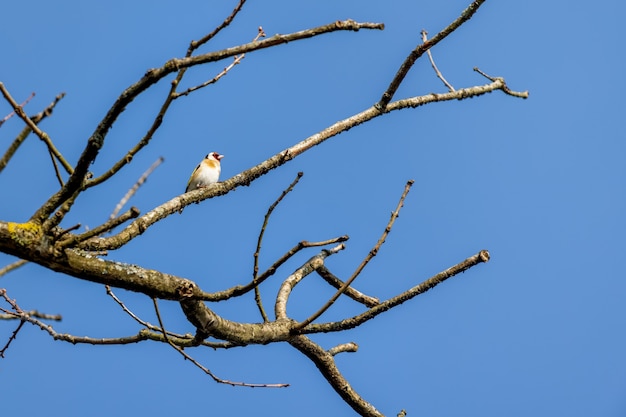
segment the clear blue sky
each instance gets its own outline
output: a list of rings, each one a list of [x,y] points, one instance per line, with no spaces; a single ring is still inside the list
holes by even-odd
[[[188,277],[211,292],[249,281],[257,234],[267,207],[301,170],[306,175],[271,218],[261,256],[262,269],[299,240],[322,240],[348,233],[348,249],[328,260],[329,269],[346,278],[379,237],[408,178],[416,181],[386,245],[355,284],[361,290],[384,300],[485,248],[493,259],[351,332],[313,337],[325,348],[354,340],[359,353],[339,355],[337,364],[356,390],[387,416],[406,408],[410,416],[626,416],[626,288],[623,269],[626,227],[624,116],[624,3],[606,0],[593,4],[533,0],[522,2],[488,1],[470,22],[432,51],[439,67],[457,89],[486,82],[472,68],[505,78],[512,89],[531,91],[527,101],[496,93],[463,102],[451,102],[394,113],[344,133],[254,183],[165,220],[109,258]],[[230,177],[331,124],[375,103],[424,28],[432,35],[456,17],[469,1],[368,1],[250,2],[233,25],[206,47],[205,52],[250,41],[262,25],[268,35],[299,30],[347,18],[385,23],[386,30],[337,33],[253,53],[217,84],[176,103],[150,145],[123,172],[101,188],[84,193],[64,225],[93,226],[103,221],[142,172],[160,155],[166,159],[131,202],[144,213],[182,192],[192,169],[209,150],[224,153],[222,178]],[[289,382],[288,389],[251,389],[217,385],[167,346],[148,342],[125,347],[75,346],[51,340],[45,333],[27,325],[0,362],[2,415],[76,416],[205,414],[216,415],[353,415],[307,359],[285,344],[222,351],[194,350],[189,352],[222,378],[261,383]],[[228,14],[236,1],[115,2],[7,2],[2,7],[0,79],[19,101],[36,92],[26,110],[35,114],[63,90],[67,95],[43,126],[70,162],[77,159],[85,141],[119,93],[149,69],[184,54],[190,40],[202,37]],[[64,316],[56,331],[95,337],[134,335],[139,329],[106,295],[103,287],[29,265],[0,279],[21,307]],[[56,184],[44,146],[31,136],[0,176],[0,220],[23,221],[54,191]],[[129,107],[112,131],[92,170],[98,174],[144,134],[169,83],[163,82]],[[288,307],[293,317],[303,319],[325,302],[332,292],[313,275],[298,288]],[[398,93],[398,98],[445,91],[425,60],[417,64]],[[251,295],[230,305],[222,302],[213,308],[226,318],[250,322],[259,321]],[[278,282],[318,251],[310,250],[290,262],[262,289],[267,302],[275,295]],[[138,315],[156,324],[149,298],[119,290],[118,294]],[[174,331],[193,332],[176,303],[161,303],[167,326]],[[222,62],[189,71],[188,86],[211,78],[229,62]],[[4,151],[22,125],[14,118],[0,129],[0,152]],[[338,319],[361,310],[347,300],[333,307],[321,320]],[[0,344],[4,345],[15,324],[1,323]],[[0,267],[15,260],[0,254]],[[1,101],[0,117],[11,110]]]

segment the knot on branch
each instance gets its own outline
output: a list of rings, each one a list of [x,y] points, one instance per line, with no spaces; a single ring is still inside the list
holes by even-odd
[[[195,284],[191,281],[187,280],[183,280],[181,284],[176,288],[177,295],[178,295],[180,299],[190,298],[193,296],[195,288]]]
[[[336,27],[339,28],[351,28],[356,31],[359,29],[358,26],[355,21],[351,19],[346,19],[348,20],[342,21],[339,20],[335,22]]]

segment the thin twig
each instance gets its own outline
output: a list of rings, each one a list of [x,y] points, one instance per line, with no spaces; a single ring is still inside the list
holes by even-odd
[[[260,292],[258,285],[258,263],[263,237],[270,217],[273,211],[288,193],[291,192],[303,176],[303,172],[298,172],[296,177],[292,182],[281,194],[268,209],[265,215],[263,223],[258,237],[256,249],[254,254],[253,280],[255,295],[255,300],[264,322],[268,322],[269,320],[267,315],[263,307]]]
[[[347,236],[342,236],[328,240],[319,242],[301,241],[282,256],[276,261],[265,271],[259,275],[255,281],[254,279],[247,284],[243,285],[239,285],[223,291],[210,294],[210,297],[202,298],[207,301],[222,301],[245,294],[250,291],[270,277],[275,274],[278,268],[293,256],[303,249],[313,247],[318,247],[347,241],[350,238]]]
[[[15,111],[12,111],[1,120],[0,121],[0,127],[8,120],[13,116],[15,115]],[[35,92],[32,92],[26,100],[25,100],[20,104],[19,105],[20,108],[22,108],[35,96]]]
[[[229,72],[236,65],[240,63],[245,56],[245,54],[241,54],[234,57],[233,62],[222,70],[222,71],[213,78],[199,85],[189,88],[183,92],[174,94],[173,98],[177,99],[183,96],[186,96],[191,93],[207,86],[215,83]],[[258,33],[252,42],[254,42],[261,38],[266,36],[261,26],[258,29]]]
[[[341,344],[327,350],[328,353],[333,356],[338,355],[336,354],[341,353],[348,352],[353,353],[358,351],[358,346],[357,344],[353,342],[348,342],[350,343]]]
[[[225,68],[213,78],[204,82],[204,83],[191,87],[184,91],[180,93],[175,93],[173,98],[176,99],[186,96],[195,91],[215,83],[224,76],[236,65],[240,63],[245,56],[245,54],[241,54],[243,55],[235,56],[233,62]]]
[[[5,299],[5,300],[13,309],[16,315],[22,315],[23,312],[21,308],[18,306],[16,301],[11,299],[4,288],[0,288],[0,296]],[[7,342],[0,352],[0,357],[4,358],[5,351],[7,350],[13,340],[16,340],[17,334],[21,329],[23,327],[24,321],[21,321],[17,327],[12,333]],[[4,311],[8,311],[3,309]]]
[[[147,179],[150,174],[164,161],[164,158],[161,156],[144,172],[134,185],[133,185],[119,202],[109,217],[109,220],[113,220],[119,212],[128,201],[136,192],[139,188]]]
[[[116,218],[109,220],[101,225],[94,228],[80,235],[74,235],[58,243],[60,247],[69,247],[88,239],[102,234],[113,229],[119,225],[122,224],[130,219],[138,217],[140,213],[136,207],[131,207],[128,211]]]
[[[64,236],[75,230],[79,229],[81,226],[80,222],[66,229],[64,229],[58,232],[56,235],[54,240],[57,241],[61,239]]]
[[[385,241],[387,236],[391,230],[395,221],[396,220],[403,205],[405,199],[410,189],[414,182],[413,180],[409,180],[406,185],[395,210],[391,215],[390,219],[381,236],[376,244],[364,259],[351,276],[328,301],[328,302],[312,315],[294,327],[293,331],[298,332],[323,314],[343,293],[358,276],[369,262],[377,253],[380,248]]]
[[[38,128],[37,124],[33,121],[15,101],[1,81],[0,84],[0,91],[4,97],[11,105],[16,113],[30,128],[47,146],[48,148],[61,163],[68,174],[73,174],[73,167],[70,165],[56,148],[47,134]]]
[[[60,206],[58,210],[43,223],[42,228],[45,232],[51,230],[59,225],[71,209],[77,198],[80,193],[80,189],[79,189]],[[69,228],[62,232],[59,236],[66,234],[66,233],[80,227],[80,224],[78,224]]]
[[[107,294],[108,295],[120,306],[125,313],[126,313],[137,322],[142,325],[146,327],[148,327],[148,323],[140,318],[136,315],[129,309],[126,306],[118,297],[114,294],[109,285],[105,285],[105,289]]]
[[[6,289],[2,288],[0,288],[0,296],[5,299],[6,302],[14,309],[17,314],[19,314],[23,313],[23,311],[19,306],[16,301],[16,300],[11,299],[8,295]]]
[[[36,310],[32,310],[28,311],[24,311],[23,314],[39,319],[47,320],[60,321],[62,320],[62,316],[59,314],[50,314],[42,313]],[[19,314],[11,312],[6,312],[7,314],[0,315],[0,319],[5,320],[10,320],[21,319],[21,316]]]
[[[0,173],[5,168],[9,161],[24,141],[32,131],[29,126],[25,126],[11,144],[3,156],[0,160]],[[51,115],[53,110],[56,105],[65,95],[65,93],[61,93],[55,97],[55,100],[39,113],[30,117],[33,122],[37,124],[50,115]]]
[[[29,262],[26,260],[20,259],[0,269],[0,277],[1,277],[7,273],[18,268]]]
[[[357,290],[350,286],[345,290],[344,294],[355,301],[365,305],[370,308],[379,304],[380,304],[380,299],[366,295]],[[327,283],[331,285],[337,289],[340,289],[345,283],[337,277],[328,270],[324,264],[323,266],[319,267],[316,271]]]
[[[8,349],[12,341],[16,339],[18,331],[19,332],[24,325],[24,321],[21,321],[16,328],[12,333],[4,347],[0,350],[0,358],[4,358],[6,350]]]
[[[507,94],[516,97],[526,99],[529,97],[528,91],[519,92],[515,91],[509,89],[503,77],[493,77],[488,75],[475,66],[473,70],[477,72],[486,78],[493,82],[500,82],[503,84],[502,91]]]
[[[246,1],[247,0],[240,0],[231,13],[224,21],[211,32],[199,40],[191,42],[187,52],[187,56],[191,56],[194,51],[202,45],[206,43],[219,33],[222,30],[231,24],[234,19],[241,10]]]
[[[435,63],[430,49],[428,49],[427,52],[428,57],[430,61],[431,65],[435,72],[437,76],[444,84],[448,89],[450,91],[455,91],[454,87],[444,78],[442,74],[439,70]],[[422,36],[422,39],[423,43],[427,43],[427,31],[423,29],[421,32]]]
[[[49,150],[49,154],[52,162],[56,177],[61,187],[65,184],[62,178],[55,158],[54,155],[50,149],[47,150]]]
[[[290,384],[255,384],[225,380],[218,377],[207,368],[198,362],[178,346],[171,342],[168,336],[164,326],[158,306],[158,302],[156,298],[152,298],[155,310],[160,327],[164,337],[167,343],[184,357],[212,378],[216,382],[233,386],[239,386],[255,388],[255,387],[264,388],[281,388],[288,387]]]
[[[134,313],[114,294],[109,285],[105,286],[107,294],[122,308],[122,310],[138,323],[146,328],[140,332],[146,339],[161,342],[166,342],[165,337],[162,333],[162,329],[140,318]],[[183,335],[168,331],[166,336],[178,346],[187,347],[197,346],[198,344],[195,340],[194,336],[190,334]],[[203,341],[201,345],[216,349],[220,348],[227,349],[240,346],[229,342],[213,342]]]

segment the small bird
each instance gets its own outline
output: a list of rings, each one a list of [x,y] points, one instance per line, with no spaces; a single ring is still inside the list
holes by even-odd
[[[215,152],[209,153],[195,169],[192,174],[188,182],[185,192],[187,192],[208,186],[209,185],[218,182],[219,176],[221,171],[220,160],[225,156]]]

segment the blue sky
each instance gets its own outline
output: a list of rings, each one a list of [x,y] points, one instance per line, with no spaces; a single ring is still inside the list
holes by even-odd
[[[472,20],[432,51],[439,68],[456,89],[486,83],[472,68],[505,78],[512,89],[531,91],[528,101],[497,94],[392,113],[336,137],[246,187],[166,219],[109,257],[193,279],[207,291],[218,291],[250,280],[257,234],[268,206],[301,170],[305,177],[271,217],[261,255],[262,269],[300,240],[323,240],[348,233],[347,249],[326,261],[329,268],[339,277],[348,277],[378,239],[408,179],[416,181],[387,243],[355,283],[356,288],[384,300],[486,248],[492,259],[350,332],[313,337],[325,348],[353,340],[360,351],[337,356],[338,367],[364,398],[388,416],[404,408],[411,415],[446,416],[623,416],[626,412],[626,362],[624,258],[626,151],[621,123],[624,110],[623,3],[605,0],[594,4],[531,1],[486,3]],[[385,23],[385,30],[336,33],[252,53],[217,84],[176,102],[150,145],[124,171],[101,187],[83,194],[64,223],[94,227],[106,219],[124,193],[159,155],[166,159],[130,202],[144,213],[183,192],[191,170],[209,150],[223,153],[222,178],[229,178],[298,141],[375,103],[425,28],[432,36],[460,14],[468,1],[368,1],[250,2],[234,23],[200,51],[215,50],[251,41],[260,25],[268,35],[296,31],[348,18]],[[284,343],[223,351],[195,350],[189,353],[222,378],[257,383],[289,382],[289,389],[236,388],[216,384],[167,346],[148,342],[125,347],[77,346],[51,340],[45,333],[27,325],[1,361],[3,415],[167,415],[184,411],[217,415],[353,415],[308,360]],[[213,29],[231,11],[235,1],[126,2],[9,2],[3,6],[1,80],[19,102],[37,92],[25,109],[35,114],[62,91],[68,93],[42,127],[70,161],[76,161],[88,137],[120,92],[149,70],[185,53],[188,43]],[[23,307],[65,317],[53,326],[58,332],[99,337],[134,335],[139,329],[106,295],[103,287],[28,265],[0,279],[0,284]],[[56,182],[44,146],[31,136],[0,176],[0,220],[23,221],[55,190]],[[169,85],[163,81],[128,108],[112,130],[92,170],[97,174],[117,159],[144,134]],[[303,319],[319,308],[333,292],[312,275],[298,288],[288,307],[294,318]],[[446,91],[426,60],[416,63],[396,98]],[[211,306],[226,318],[248,322],[259,321],[252,297]],[[318,251],[312,249],[291,260],[262,289],[266,301],[274,297],[280,281]],[[144,296],[119,290],[117,294],[140,316],[156,324],[151,301]],[[193,332],[176,303],[162,302],[165,325],[177,332]],[[214,77],[229,61],[192,69],[185,83],[190,86]],[[319,321],[346,317],[362,310],[351,301],[334,305]],[[23,125],[15,118],[0,128],[0,148],[3,152]],[[10,336],[15,324],[0,323],[0,345]],[[0,254],[0,267],[15,260]],[[11,110],[1,101],[0,118]]]

